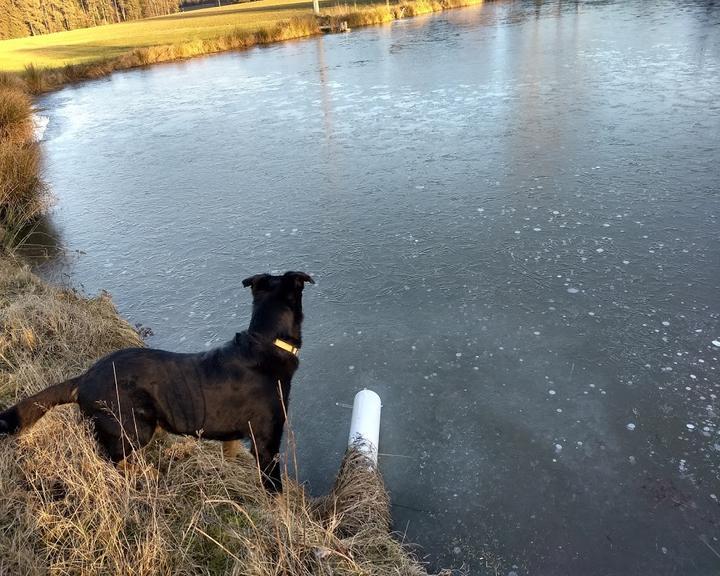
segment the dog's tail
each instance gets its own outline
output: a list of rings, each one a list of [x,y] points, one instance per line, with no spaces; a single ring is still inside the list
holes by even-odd
[[[53,385],[38,393],[21,401],[17,404],[0,413],[0,434],[13,434],[29,427],[44,415],[52,406],[76,402],[79,376],[61,383]]]

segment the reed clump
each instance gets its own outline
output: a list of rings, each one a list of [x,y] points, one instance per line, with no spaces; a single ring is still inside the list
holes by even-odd
[[[19,82],[17,86],[9,83],[6,87],[0,84],[0,141],[11,141],[21,143],[30,139],[32,130],[28,115],[28,111],[32,109],[29,95],[19,87]]]
[[[41,155],[38,145],[34,140],[32,116],[32,103],[23,80],[15,76],[7,74],[0,74],[0,253],[13,249],[22,240],[25,227],[40,215],[47,205],[46,189],[41,177]]]

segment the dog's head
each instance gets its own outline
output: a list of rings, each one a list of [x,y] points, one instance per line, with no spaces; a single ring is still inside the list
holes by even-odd
[[[303,318],[302,311],[302,294],[305,283],[315,283],[312,277],[305,272],[289,271],[282,275],[258,274],[244,279],[242,283],[244,287],[250,287],[253,295],[253,318],[251,322],[251,329],[266,331],[276,329],[279,333],[284,332],[293,337],[296,330],[299,336],[299,328]]]
[[[305,272],[289,271],[282,275],[258,274],[244,279],[242,283],[244,287],[251,287],[254,300],[259,296],[264,296],[273,295],[288,298],[301,297],[305,283],[315,283],[312,277]]]

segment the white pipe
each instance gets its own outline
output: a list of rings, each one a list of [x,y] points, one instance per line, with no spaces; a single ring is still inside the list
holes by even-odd
[[[370,390],[364,389],[357,393],[354,399],[349,438],[348,444],[349,448],[356,448],[367,456],[377,466],[381,405],[381,399],[376,393]]]

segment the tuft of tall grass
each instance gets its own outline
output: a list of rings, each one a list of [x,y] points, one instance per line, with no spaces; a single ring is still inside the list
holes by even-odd
[[[25,67],[23,78],[29,90],[33,94],[39,94],[48,90],[55,86],[59,76],[56,72],[44,69],[36,66],[32,63],[28,63]]]
[[[47,204],[46,189],[41,177],[41,154],[38,146],[34,141],[32,118],[32,103],[22,80],[5,75],[0,75],[0,252],[10,250],[22,240],[25,227],[40,215]]]
[[[11,141],[21,144],[31,139],[32,135],[32,126],[29,113],[32,107],[29,95],[19,87],[13,86],[4,86],[0,85],[0,141],[5,142]]]
[[[0,89],[16,89],[22,91],[27,91],[27,86],[23,79],[17,74],[6,72],[0,72]]]
[[[34,143],[18,145],[10,141],[0,141],[0,249],[10,250],[17,246],[23,238],[23,232],[44,210],[47,204],[44,183],[40,177],[41,154],[38,145]]]

